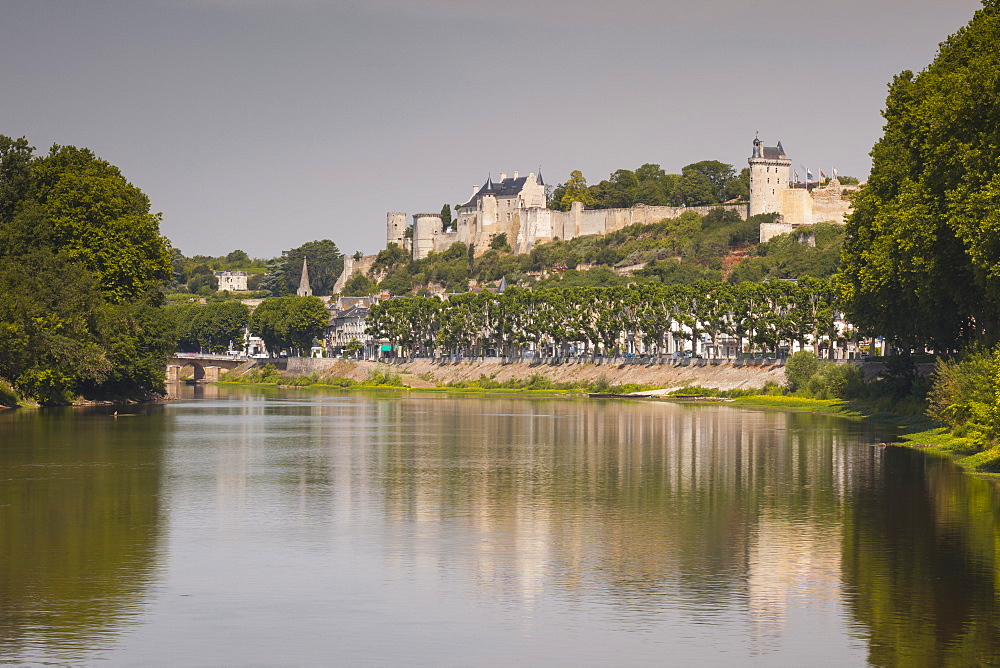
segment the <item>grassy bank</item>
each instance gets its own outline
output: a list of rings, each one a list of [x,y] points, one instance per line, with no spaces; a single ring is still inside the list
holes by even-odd
[[[1000,478],[1000,445],[980,451],[970,438],[956,436],[944,426],[902,435],[901,444],[908,447],[918,448],[925,451],[947,456],[968,471]]]

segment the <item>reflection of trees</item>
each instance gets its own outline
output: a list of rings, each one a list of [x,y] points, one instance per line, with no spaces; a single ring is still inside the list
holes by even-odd
[[[60,643],[71,643],[76,650],[84,637],[100,647],[99,635],[113,631],[143,600],[155,564],[159,527],[158,491],[160,471],[159,431],[163,427],[157,415],[143,419],[53,409],[43,412],[27,411],[0,414],[0,470],[4,475],[0,488],[0,655],[10,658],[35,651],[46,657],[58,656]]]
[[[852,612],[869,633],[870,662],[876,665],[983,665],[1000,656],[1000,626],[998,560],[1000,502],[994,484],[967,476],[948,462],[903,449],[888,448],[881,459],[874,450],[869,460],[857,471],[855,488],[845,512],[843,569]]]
[[[688,599],[692,609],[711,610],[733,606],[734,596],[746,601],[752,615],[781,619],[783,582],[815,565],[820,552],[826,574],[839,572],[838,533],[822,529],[803,534],[802,526],[835,524],[843,499],[846,449],[835,448],[836,434],[852,428],[822,416],[655,404],[618,404],[484,400],[408,399],[396,417],[401,438],[383,439],[383,458],[374,473],[382,483],[390,515],[421,521],[464,522],[485,538],[480,549],[462,553],[472,557],[471,570],[510,595],[532,593],[546,583],[569,597],[599,591],[601,599],[635,613],[661,611],[665,597]],[[759,544],[789,530],[809,539],[809,549],[783,552],[780,563],[771,563]],[[825,583],[831,601],[838,599],[836,581]],[[459,555],[440,555],[445,562]]]

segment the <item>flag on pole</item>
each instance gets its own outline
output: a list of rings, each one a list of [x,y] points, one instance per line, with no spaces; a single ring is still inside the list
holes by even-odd
[[[799,175],[797,171],[793,170],[794,177],[794,181],[797,183],[800,182],[799,177]]]
[[[807,168],[806,172],[807,178],[807,183],[812,183],[813,177],[813,173],[812,175],[811,169]]]
[[[821,168],[820,170],[820,174],[821,180],[825,180],[826,176],[826,175]]]
[[[834,178],[836,178],[838,174],[838,172],[836,168],[834,168],[833,171]]]

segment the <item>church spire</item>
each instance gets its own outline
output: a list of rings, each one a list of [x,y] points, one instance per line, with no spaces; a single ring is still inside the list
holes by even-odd
[[[296,293],[299,296],[312,296],[312,291],[311,289],[306,257],[303,257],[303,263],[299,287]]]

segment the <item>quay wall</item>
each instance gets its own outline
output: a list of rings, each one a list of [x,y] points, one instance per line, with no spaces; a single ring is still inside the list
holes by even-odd
[[[536,373],[559,383],[592,382],[603,379],[612,384],[633,384],[651,385],[663,388],[696,385],[718,389],[760,388],[769,382],[785,385],[784,366],[772,360],[753,360],[736,364],[710,360],[685,360],[680,363],[653,364],[629,363],[619,360],[600,363],[568,363],[554,364],[543,361],[504,363],[498,359],[448,361],[438,362],[428,359],[391,363],[323,358],[288,358],[285,369],[290,376],[317,373],[321,376],[341,377],[363,382],[375,371],[398,373],[404,385],[411,387],[430,387],[447,383],[476,380],[484,375],[498,382],[527,378]]]

